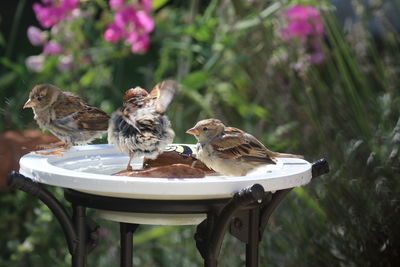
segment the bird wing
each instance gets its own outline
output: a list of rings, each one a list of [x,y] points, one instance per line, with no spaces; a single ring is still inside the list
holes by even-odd
[[[62,117],[52,120],[53,125],[61,129],[68,130],[72,130],[95,131],[106,131],[108,127],[109,116],[104,112],[100,110],[93,107],[88,107],[88,108],[75,112],[67,116]]]
[[[219,137],[215,140],[211,142],[211,145],[220,157],[227,159],[241,160],[257,162],[275,164],[275,162],[270,156],[267,149],[253,136],[244,132],[239,129],[231,127],[227,127],[223,135]]]
[[[155,106],[156,112],[160,113],[164,113],[168,107],[172,100],[177,90],[178,86],[178,84],[173,80],[166,80],[160,83],[159,83],[154,87],[150,93],[149,97],[155,100]]]
[[[74,114],[74,118],[77,122],[78,124],[78,128],[82,130],[90,130],[103,131],[107,130],[110,116],[103,111],[94,107],[88,106],[85,108],[81,111],[77,112]]]
[[[55,113],[56,120],[57,119],[65,117],[66,117],[76,112],[78,112],[85,108],[86,104],[77,96],[72,93],[68,92],[63,92],[59,97],[55,103],[54,103],[52,108]]]
[[[64,98],[57,102],[57,106],[53,109],[55,113],[55,118],[52,122],[59,128],[71,129],[75,129],[92,131],[103,131],[107,130],[108,126],[108,122],[110,117],[103,111],[95,107],[90,106],[83,102],[80,98],[76,96],[71,93],[64,92],[65,96]]]

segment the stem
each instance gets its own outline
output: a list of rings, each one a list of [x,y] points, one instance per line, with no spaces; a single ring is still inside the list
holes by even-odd
[[[192,44],[192,39],[189,35],[185,35],[182,39],[182,43],[186,44],[188,49],[181,54],[178,59],[178,80],[182,80],[182,78],[186,76],[189,73],[193,54],[190,48],[191,42]],[[190,5],[190,9],[189,24],[193,24],[195,21],[196,16],[198,12],[199,1],[197,0],[192,0]]]
[[[18,4],[13,21],[12,27],[9,39],[6,50],[5,57],[11,59],[12,51],[13,53],[13,48],[15,47],[15,43],[19,26],[21,18],[26,2],[26,0],[22,0],[18,2]]]

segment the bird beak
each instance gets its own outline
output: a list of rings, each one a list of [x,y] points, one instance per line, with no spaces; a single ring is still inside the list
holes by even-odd
[[[187,134],[191,134],[197,136],[201,133],[195,128],[192,128],[186,131]]]
[[[35,103],[30,99],[28,99],[25,104],[24,103],[23,109],[27,108],[31,108],[35,106]]]

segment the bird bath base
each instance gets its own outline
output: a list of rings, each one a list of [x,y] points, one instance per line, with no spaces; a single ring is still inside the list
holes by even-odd
[[[72,267],[85,267],[87,254],[96,246],[98,225],[86,216],[86,208],[95,208],[100,216],[120,223],[121,245],[121,257],[120,266],[128,267],[132,266],[132,237],[139,224],[197,224],[195,237],[196,246],[204,260],[205,266],[216,266],[222,242],[227,231],[246,244],[246,266],[258,266],[258,247],[263,232],[272,213],[283,198],[294,187],[308,183],[311,179],[329,171],[327,162],[323,159],[313,163],[298,159],[281,159],[276,166],[261,168],[243,177],[229,177],[214,175],[207,175],[203,178],[178,179],[174,178],[141,178],[109,175],[126,166],[127,157],[117,152],[111,145],[91,145],[76,147],[60,156],[41,156],[31,153],[20,159],[20,173],[15,172],[9,175],[8,180],[9,185],[35,196],[46,204],[60,223],[64,232],[72,258]],[[43,184],[64,187],[64,196],[72,205],[73,215],[69,215],[57,199],[44,188]],[[192,151],[192,145],[172,145],[169,149]]]

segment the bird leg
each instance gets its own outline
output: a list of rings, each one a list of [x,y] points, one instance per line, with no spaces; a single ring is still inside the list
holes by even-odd
[[[127,167],[126,171],[127,170],[128,171],[132,171],[133,169],[131,165],[131,161],[134,155],[133,153],[129,153],[129,159]]]

